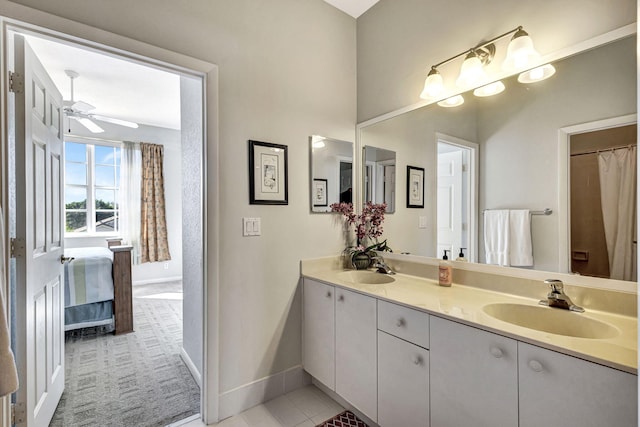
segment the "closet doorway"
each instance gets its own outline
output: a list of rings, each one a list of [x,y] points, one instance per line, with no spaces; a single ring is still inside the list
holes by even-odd
[[[78,60],[81,51],[93,55],[102,56],[105,61],[119,61],[124,65],[147,66],[173,76],[179,95],[177,101],[178,129],[166,128],[145,123],[139,119],[129,120],[139,122],[138,134],[125,133],[118,124],[100,123],[104,131],[98,136],[92,134],[91,130],[68,118],[64,118],[65,139],[75,144],[87,144],[93,147],[116,146],[123,140],[162,140],[174,142],[166,145],[164,170],[171,183],[171,188],[164,187],[168,198],[172,192],[174,212],[167,211],[167,221],[178,226],[173,230],[174,242],[174,266],[167,262],[157,264],[161,272],[154,276],[150,266],[133,266],[134,298],[136,294],[136,283],[149,287],[160,282],[164,287],[156,291],[139,292],[140,300],[164,299],[172,303],[163,307],[171,312],[177,298],[181,298],[183,302],[179,308],[180,314],[173,313],[175,319],[182,320],[183,324],[173,326],[165,324],[162,329],[170,329],[181,341],[178,352],[186,371],[198,384],[196,412],[201,412],[203,359],[205,279],[202,266],[205,252],[204,229],[204,202],[206,198],[203,181],[205,166],[204,133],[204,85],[203,76],[180,69],[162,65],[150,60],[120,56],[112,51],[102,50],[93,45],[74,43],[55,37],[44,30],[40,32],[12,25],[5,27],[5,33],[19,33],[26,36],[27,41],[40,46],[33,49],[36,53],[59,49],[76,52],[56,55],[61,60]],[[125,366],[134,359],[126,350],[136,347],[125,334],[112,342],[109,353],[119,354],[114,350],[119,343],[123,348],[119,360],[110,366],[114,368],[120,363]],[[146,319],[136,319],[134,307],[134,329],[154,329],[154,319],[164,319],[171,316],[155,313],[145,313]],[[84,243],[73,241],[72,237],[66,238],[70,246],[105,245],[104,239],[94,227],[94,236],[84,236]],[[8,202],[9,229],[13,227],[20,212],[15,206]],[[15,275],[11,273],[12,279],[9,294],[11,302],[10,311],[16,311]],[[135,384],[123,393],[127,381],[121,381],[118,399],[124,403],[126,394],[137,392]],[[57,64],[41,59],[50,75],[56,73],[55,67],[69,70],[66,64]],[[104,411],[94,408],[93,413],[113,418],[114,408],[122,407],[116,404]],[[19,342],[24,331],[16,324],[12,324],[13,342]],[[91,385],[84,371],[85,378],[75,378],[85,396],[89,394],[82,385]],[[27,391],[25,387],[14,397],[14,401],[22,404],[27,397]],[[58,87],[65,100],[74,101],[69,87]],[[9,183],[9,188],[4,189],[10,201],[19,189]],[[107,68],[102,62],[100,79],[109,80],[109,75],[104,73]],[[163,359],[158,362],[161,367],[171,369],[171,363]],[[186,236],[190,239],[188,247],[182,248],[181,239]],[[20,352],[20,348],[13,347],[18,360],[26,358]],[[164,340],[156,335],[144,339],[149,342]],[[132,412],[128,419],[133,421],[141,414]],[[182,172],[184,162],[190,166],[187,174]],[[174,421],[183,418],[178,407]],[[84,74],[89,85],[91,72],[85,70]],[[161,400],[161,395],[155,399],[145,399],[151,403]],[[155,350],[151,348],[152,353],[164,344],[158,341]],[[92,165],[94,169],[105,166],[101,163]],[[117,374],[117,370],[112,368],[109,375]],[[9,267],[15,271],[13,259]],[[174,285],[179,281],[183,282],[178,288]],[[63,420],[61,425],[67,425],[69,421]],[[94,378],[95,383],[100,383],[100,378]],[[188,268],[183,269],[184,259]],[[172,232],[169,228],[168,233],[171,239]],[[23,368],[19,366],[20,376]],[[97,418],[94,423],[101,424]],[[184,305],[190,309],[183,310]],[[96,104],[101,101],[91,101]]]

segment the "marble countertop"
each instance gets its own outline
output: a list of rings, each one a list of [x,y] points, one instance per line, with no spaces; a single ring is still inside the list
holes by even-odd
[[[569,313],[573,315],[588,318],[611,325],[620,332],[612,338],[578,338],[539,331],[499,320],[485,313],[483,307],[489,304],[502,303],[518,304],[539,307],[550,310],[561,310],[556,308],[545,308],[538,305],[539,300],[454,283],[451,287],[440,287],[436,280],[404,274],[393,274],[394,282],[385,284],[358,284],[349,279],[349,271],[341,268],[338,261],[326,259],[322,261],[312,260],[302,262],[302,275],[306,277],[416,309],[474,327],[607,366],[637,375],[637,317],[623,315],[602,311],[587,309],[585,313]]]

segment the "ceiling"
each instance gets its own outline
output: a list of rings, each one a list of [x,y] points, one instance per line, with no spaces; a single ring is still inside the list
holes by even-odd
[[[80,74],[74,81],[74,101],[83,101],[96,107],[91,113],[135,122],[139,124],[174,129],[180,129],[180,99],[179,76],[101,53],[27,35],[28,42],[62,94],[65,100],[71,100],[70,80],[64,70],[72,70]],[[333,6],[356,18],[373,6],[379,0],[323,0]]]
[[[326,2],[348,14],[355,18],[357,18],[380,0],[323,0]]]
[[[74,101],[83,101],[96,107],[91,113],[135,122],[139,124],[175,129],[180,129],[180,91],[178,75],[116,58],[108,55],[28,36],[28,42],[62,94],[65,100],[71,100],[70,80],[63,70],[69,69],[78,72],[79,76],[74,81]]]

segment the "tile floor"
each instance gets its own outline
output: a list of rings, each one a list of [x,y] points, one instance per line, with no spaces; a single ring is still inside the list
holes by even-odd
[[[309,385],[252,408],[242,413],[224,420],[215,425],[221,427],[313,427],[334,416],[344,411],[344,408],[334,401],[315,386]],[[181,427],[201,427],[205,425],[198,419],[179,426]]]

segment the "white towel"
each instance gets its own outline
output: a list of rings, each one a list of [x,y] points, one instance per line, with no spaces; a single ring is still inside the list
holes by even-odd
[[[509,215],[510,230],[509,237],[509,264],[512,266],[533,266],[532,242],[531,227],[531,218],[529,210],[510,210]]]
[[[18,386],[18,380],[14,356],[10,347],[10,341],[5,310],[4,301],[3,290],[5,286],[5,274],[4,243],[4,229],[2,208],[0,206],[0,398],[17,390]]]
[[[495,264],[505,266],[509,266],[509,246],[510,242],[509,235],[510,231],[509,218],[509,210],[486,210],[484,213],[484,236],[486,264]]]

